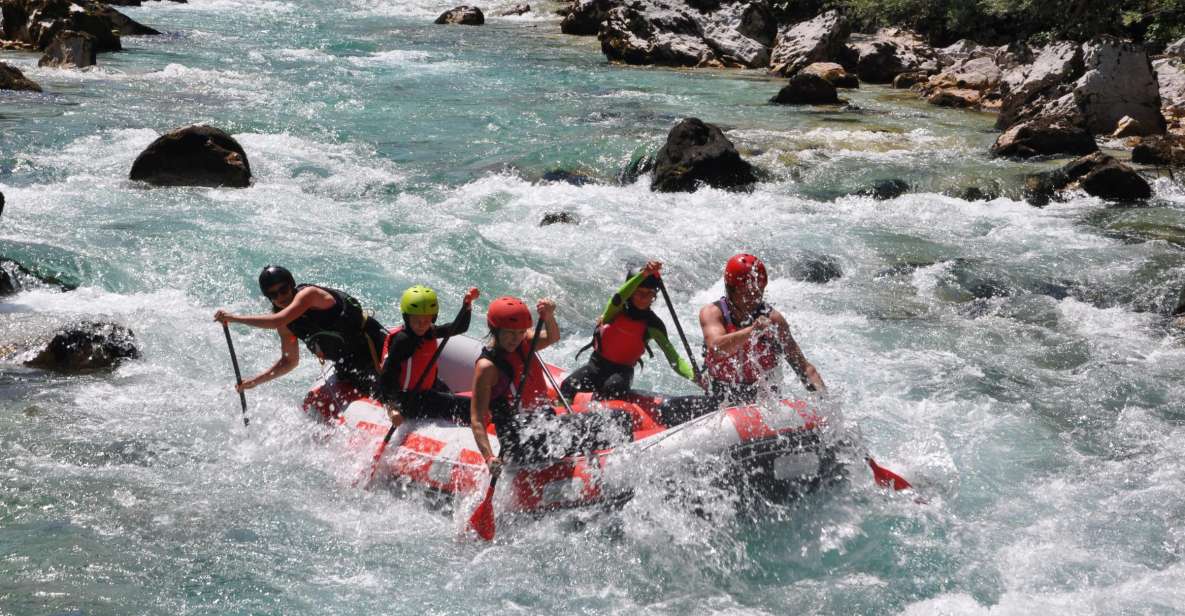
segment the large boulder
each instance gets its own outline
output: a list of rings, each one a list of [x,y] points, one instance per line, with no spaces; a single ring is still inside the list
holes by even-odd
[[[175,130],[163,135],[147,147],[134,161],[129,178],[133,180],[144,181],[155,186],[175,186],[246,187],[250,184],[251,172],[247,156],[240,145],[224,131],[210,126],[194,125]]]
[[[577,0],[570,5],[568,13],[561,22],[561,32],[571,35],[594,36],[598,34],[610,11],[621,3],[617,0]]]
[[[1107,37],[1101,37],[1083,45],[1084,74],[1078,79],[1074,91],[1075,99],[1084,116],[1086,128],[1095,134],[1109,134],[1115,130],[1120,119],[1128,115],[1145,128],[1145,134],[1163,134],[1166,126],[1160,110],[1159,84],[1147,53],[1142,47]]]
[[[1000,135],[991,148],[991,154],[998,157],[1019,158],[1064,154],[1085,154],[1097,151],[1098,147],[1092,135],[1082,127],[1055,120],[1040,119],[1015,125]]]
[[[725,4],[702,2],[694,6],[674,0],[635,0],[610,10],[599,33],[602,50],[610,61],[641,65],[740,67],[756,68],[768,66],[769,47],[774,31],[774,20],[765,1],[735,2]]]
[[[981,45],[969,39],[962,39],[946,47],[935,49],[935,54],[941,67],[946,67],[967,60],[979,57],[992,57],[996,53],[996,48]]]
[[[1001,78],[1000,88],[1003,99],[996,125],[998,129],[1004,130],[1036,115],[1032,108],[1040,98],[1056,98],[1067,92],[1067,87],[1054,93],[1050,91],[1079,78],[1083,71],[1083,55],[1080,45],[1064,41],[1050,44],[1039,51],[1031,64],[1020,65],[1004,73]]]
[[[781,89],[770,101],[774,103],[795,105],[804,104],[835,104],[839,102],[836,87],[818,75],[804,72],[799,72],[791,77],[788,84]]]
[[[717,188],[743,188],[754,184],[757,179],[752,166],[740,157],[734,146],[717,126],[705,123],[697,118],[687,118],[672,128],[665,144],[657,155],[651,189],[660,192],[690,192],[696,190],[701,183]]]
[[[42,91],[41,87],[36,83],[26,78],[22,72],[17,68],[0,61],[0,90],[31,91],[38,92]]]
[[[995,88],[1000,84],[1001,72],[993,56],[976,56],[957,61],[929,79],[928,83],[931,88],[970,89],[985,93]]]
[[[1131,162],[1138,164],[1144,164],[1162,166],[1185,166],[1185,136],[1172,134],[1140,137],[1131,152]]]
[[[434,23],[440,25],[448,24],[457,25],[482,25],[485,23],[483,14],[480,8],[474,6],[462,5],[444,12],[436,19]]]
[[[1025,193],[1031,203],[1043,205],[1055,192],[1077,187],[1089,194],[1109,201],[1126,202],[1146,199],[1152,196],[1151,186],[1138,172],[1102,152],[1096,152],[1070,162],[1057,170],[1027,176],[1025,184]]]
[[[1159,86],[1159,92],[1161,100],[1161,111],[1167,123],[1175,127],[1179,128],[1185,125],[1185,62],[1179,58],[1163,58],[1152,62]]]
[[[105,3],[94,0],[0,0],[0,37],[13,43],[37,50],[45,50],[53,41],[59,32],[66,31],[84,32],[94,37],[97,52],[116,51],[122,49],[120,35],[152,35],[160,32],[135,21]]]
[[[124,326],[110,323],[84,321],[64,328],[55,333],[50,341],[24,364],[31,367],[66,372],[74,372],[98,370],[112,368],[125,359],[137,359],[141,355],[132,331]]]
[[[715,12],[703,14],[702,26],[704,39],[724,65],[748,68],[765,68],[769,63],[771,46],[777,33],[777,21],[764,0],[722,4]]]
[[[852,34],[842,54],[842,62],[847,69],[853,72],[864,82],[890,84],[897,74],[913,71],[935,71],[938,67],[937,55],[934,50],[915,34],[909,31],[896,28],[884,28],[873,34]]]
[[[779,32],[770,55],[770,72],[777,75],[790,76],[814,62],[827,62],[839,59],[849,34],[849,29],[846,21],[838,11],[832,10],[807,21],[802,22]]]
[[[53,41],[47,48],[37,64],[41,67],[76,68],[83,68],[95,65],[97,56],[96,43],[94,36],[84,32],[76,32],[67,30],[58,32]]]
[[[808,74],[818,76],[837,88],[859,88],[859,82],[857,77],[847,72],[840,64],[829,62],[817,62],[809,65],[799,71],[800,74]]]

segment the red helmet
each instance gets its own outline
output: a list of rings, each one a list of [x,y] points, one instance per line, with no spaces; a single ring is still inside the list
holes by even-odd
[[[751,254],[741,253],[730,258],[725,267],[724,278],[726,286],[736,288],[748,287],[755,284],[759,289],[764,290],[768,281],[766,269],[762,261]]]
[[[500,329],[529,329],[533,323],[532,317],[529,309],[523,301],[517,298],[505,296],[493,300],[488,308],[487,319],[488,327]]]

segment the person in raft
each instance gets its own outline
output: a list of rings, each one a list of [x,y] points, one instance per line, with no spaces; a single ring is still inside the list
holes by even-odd
[[[638,274],[628,271],[624,285],[614,294],[600,317],[590,345],[593,349],[589,362],[569,375],[561,385],[561,394],[570,399],[578,392],[594,392],[596,398],[620,398],[629,393],[635,366],[649,349],[648,344],[651,339],[657,343],[673,371],[695,383],[695,377],[689,362],[681,357],[669,340],[664,322],[650,309],[657,296],[662,264],[651,260]]]
[[[589,412],[557,415],[550,403],[542,363],[529,350],[545,348],[559,341],[560,331],[555,319],[555,303],[548,299],[538,300],[536,310],[545,327],[537,340],[532,340],[532,318],[528,306],[518,298],[502,297],[491,302],[487,316],[491,342],[485,347],[476,363],[472,393],[470,421],[477,446],[492,473],[497,473],[504,461],[517,464],[541,462],[608,448],[632,434],[632,416],[616,410],[610,413]],[[499,456],[493,454],[486,428],[488,423],[493,423],[500,445]],[[524,371],[527,376],[520,392]]]
[[[400,308],[405,324],[392,330],[387,336],[382,348],[382,366],[379,379],[378,398],[388,410],[393,426],[398,427],[405,419],[424,417],[444,418],[459,422],[467,422],[469,418],[469,399],[453,395],[444,383],[437,378],[437,358],[438,340],[467,332],[470,323],[473,302],[479,295],[478,288],[471,288],[466,292],[461,309],[453,322],[441,325],[435,324],[439,311],[438,299],[435,291],[425,286],[418,285],[409,288],[401,295]]]
[[[299,364],[298,339],[304,342],[309,350],[320,359],[333,362],[335,378],[355,387],[361,393],[368,394],[374,391],[378,378],[379,351],[386,335],[386,329],[376,320],[365,313],[357,300],[344,292],[322,286],[296,283],[290,271],[280,266],[270,265],[263,269],[258,278],[260,290],[271,303],[272,315],[239,316],[220,309],[214,314],[214,320],[223,323],[240,323],[254,327],[276,330],[280,338],[281,356],[274,366],[259,375],[245,380],[235,388],[240,391],[252,388],[290,372]]]
[[[792,336],[785,316],[762,300],[768,279],[766,269],[761,260],[751,254],[736,254],[726,263],[724,274],[726,295],[702,308],[699,315],[705,346],[705,366],[709,391],[714,397],[732,403],[750,403],[756,400],[762,378],[777,367],[780,356],[784,357],[809,391],[823,392],[826,388],[815,367],[806,359]]]

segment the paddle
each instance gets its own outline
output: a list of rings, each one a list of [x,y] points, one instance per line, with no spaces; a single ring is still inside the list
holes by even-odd
[[[385,435],[373,459],[371,471],[366,484],[366,488],[372,483],[377,471],[379,463],[393,435],[398,428],[393,422],[390,428]],[[428,363],[423,370],[417,380],[414,386],[410,391],[418,391],[427,375],[435,364],[448,342],[450,337],[444,337]]]
[[[872,470],[875,482],[879,485],[886,487],[891,487],[896,491],[911,489],[912,485],[901,476],[877,464],[871,457],[866,455],[865,459]]]
[[[537,352],[533,355],[541,365],[543,373],[550,386],[555,390],[557,396],[568,413],[571,414],[575,412],[569,403],[560,391],[560,387],[544,362]]]
[[[688,354],[688,360],[692,367],[696,383],[702,386],[700,370],[694,358],[693,352],[683,330],[674,308],[663,280],[658,278],[659,288],[668,307],[677,331]]]
[[[241,386],[242,382],[241,373],[227,323],[223,322],[222,324],[231,359],[235,374],[237,386]],[[244,426],[249,425],[249,419],[246,414],[247,412],[247,405],[244,391],[238,390],[242,409],[242,417]]]
[[[492,541],[495,535],[495,518],[493,506],[493,499],[496,483],[500,473],[492,473],[490,483],[482,500],[469,519],[469,527],[473,529],[479,537],[486,541]],[[536,358],[536,347],[543,325],[543,320],[541,317],[536,325],[527,357],[524,363],[523,374],[517,390],[514,412],[516,415],[521,408],[523,389],[529,374],[530,362],[532,358]],[[546,376],[547,373],[546,365],[542,367]]]

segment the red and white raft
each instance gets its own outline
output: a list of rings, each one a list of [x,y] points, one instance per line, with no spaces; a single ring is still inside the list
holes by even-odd
[[[765,498],[780,500],[812,489],[844,472],[823,434],[824,422],[803,401],[784,400],[770,408],[751,406],[725,408],[671,428],[657,422],[653,410],[662,400],[661,396],[635,395],[628,399],[593,403],[630,412],[634,420],[634,440],[618,447],[539,466],[507,467],[499,483],[499,507],[501,511],[534,512],[620,502],[630,497],[641,478],[657,469],[673,469],[693,460],[727,461],[729,472],[720,475],[728,484],[755,490]],[[376,476],[449,495],[464,496],[484,488],[489,477],[469,426],[438,420],[408,420],[395,434],[378,466]],[[304,409],[369,437],[350,440],[371,455],[391,425],[383,408],[376,402],[330,380],[316,384],[305,399]],[[467,393],[482,343],[469,337],[453,337],[439,357],[439,377],[455,392]],[[591,397],[584,393],[572,402],[574,412],[588,412]],[[548,365],[557,382],[563,378],[563,369]],[[487,427],[493,449],[499,449],[492,425]],[[556,413],[567,412],[562,406],[556,406]]]

